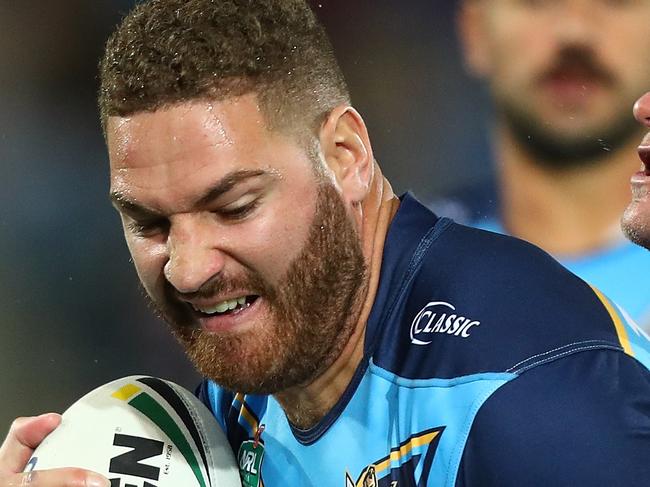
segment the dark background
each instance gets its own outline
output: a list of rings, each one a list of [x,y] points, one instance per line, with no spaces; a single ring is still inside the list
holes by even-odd
[[[161,322],[156,321],[144,305],[121,233],[120,221],[108,202],[108,164],[95,106],[97,83],[96,66],[106,37],[134,2],[125,0],[71,0],[28,2],[0,0],[0,166],[2,186],[0,203],[0,428],[7,427],[14,417],[52,410],[61,411],[85,392],[109,380],[129,374],[144,373],[170,378],[192,389],[199,380]],[[322,0],[313,4],[330,34],[357,107],[368,123],[376,156],[398,193],[411,189],[424,201],[490,177],[484,123],[488,109],[484,91],[463,74],[453,24],[455,1],[410,0],[336,1]]]

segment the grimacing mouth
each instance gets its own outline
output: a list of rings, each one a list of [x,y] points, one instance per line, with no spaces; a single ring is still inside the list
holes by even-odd
[[[201,305],[193,303],[188,303],[192,308],[196,312],[202,316],[206,317],[230,315],[234,315],[239,313],[251,306],[259,297],[258,295],[244,295],[224,300],[223,300],[211,305]]]

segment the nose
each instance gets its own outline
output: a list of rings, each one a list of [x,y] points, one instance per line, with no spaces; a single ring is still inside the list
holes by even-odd
[[[556,4],[556,7],[562,8],[562,12],[552,11],[554,20],[553,25],[556,37],[566,44],[593,46],[598,26],[598,17],[595,13],[594,5],[592,0],[586,1],[578,1],[564,2],[561,4]]]
[[[218,242],[218,233],[207,215],[181,215],[171,220],[167,243],[168,259],[164,267],[164,275],[168,282],[180,293],[190,293],[198,291],[200,287],[224,269],[225,255],[219,247]]]
[[[647,92],[637,100],[634,106],[633,111],[636,120],[647,127],[650,127],[650,92]]]

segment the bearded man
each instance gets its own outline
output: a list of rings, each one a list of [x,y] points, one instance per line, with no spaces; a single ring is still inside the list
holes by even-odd
[[[108,42],[102,65],[100,107],[110,156],[111,198],[122,219],[125,238],[144,289],[205,378],[197,392],[226,432],[232,451],[241,459],[254,447],[261,461],[253,475],[242,475],[245,487],[362,485],[481,486],[640,485],[650,475],[650,380],[648,343],[615,305],[537,248],[516,239],[458,225],[429,211],[409,195],[396,197],[375,160],[364,121],[350,103],[350,97],[323,30],[303,0],[149,0],[128,15]],[[0,486],[96,486],[109,484],[93,473],[73,469],[45,470],[26,478],[21,472],[34,448],[61,420],[55,414],[16,421],[0,451]]]

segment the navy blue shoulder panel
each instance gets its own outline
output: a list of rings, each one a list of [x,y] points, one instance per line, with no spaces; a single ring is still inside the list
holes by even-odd
[[[650,476],[650,372],[642,364],[623,353],[610,350],[600,350],[587,353],[580,353],[532,369],[497,390],[477,413],[461,462],[455,487],[508,487],[589,486],[628,487],[648,485]]]
[[[368,320],[365,344],[366,354],[370,355],[376,347],[376,341],[381,338],[381,334],[386,323],[394,314],[394,306],[402,302],[410,287],[405,284],[410,281],[419,270],[422,258],[430,245],[437,237],[452,222],[447,219],[441,219],[425,208],[410,195],[406,194],[402,198],[399,209],[389,228],[383,253],[380,282],[373,307]]]
[[[590,348],[621,348],[609,313],[589,285],[565,269],[550,256],[535,246],[514,238],[463,226],[433,217],[432,213],[407,195],[402,203],[387,241],[382,272],[387,274],[388,284],[383,279],[376,307],[383,310],[372,315],[369,331],[381,330],[376,336],[371,334],[372,353],[375,364],[405,378],[449,378],[485,372],[517,372],[525,360],[527,365],[536,361],[530,358],[539,355],[541,360]]]

